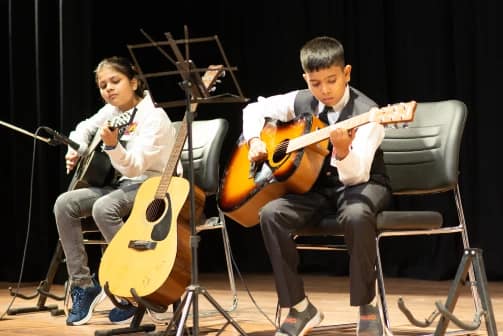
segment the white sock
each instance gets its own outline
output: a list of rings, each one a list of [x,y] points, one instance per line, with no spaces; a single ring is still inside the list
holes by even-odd
[[[300,302],[293,306],[298,312],[302,312],[303,311],[307,308],[308,304],[308,301],[306,296],[305,298],[300,301]]]
[[[377,307],[377,298],[378,297],[374,296],[373,300],[369,303],[375,307]]]

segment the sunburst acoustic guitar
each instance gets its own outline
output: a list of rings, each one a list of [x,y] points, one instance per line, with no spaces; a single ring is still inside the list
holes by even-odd
[[[287,193],[303,193],[308,191],[317,179],[323,164],[324,159],[328,152],[327,148],[330,131],[334,128],[352,129],[370,122],[377,122],[382,124],[405,123],[413,120],[416,107],[416,101],[411,101],[407,103],[400,103],[372,110],[329,126],[327,126],[317,117],[307,114],[285,123],[275,120],[269,120],[264,126],[261,133],[261,139],[265,142],[268,154],[267,159],[253,168],[248,159],[248,145],[244,142],[238,142],[225,169],[218,196],[218,204],[222,211],[233,220],[245,227],[251,227],[259,223],[258,213],[260,208],[270,201]]]

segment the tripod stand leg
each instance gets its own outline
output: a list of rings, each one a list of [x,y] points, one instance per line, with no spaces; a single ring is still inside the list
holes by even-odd
[[[247,335],[246,333],[237,323],[218,303],[207,291],[207,290],[203,288],[199,288],[201,292],[207,300],[227,319],[228,323],[232,324],[235,329],[241,334],[239,335]]]
[[[470,286],[476,285],[478,297],[473,299],[480,300],[482,313],[486,320],[486,325],[488,336],[496,336],[497,334],[496,325],[493,311],[487,288],[487,281],[481,251],[481,249],[471,249],[465,249],[462,260],[460,264],[454,281],[451,287],[445,304],[443,308],[451,315],[453,311],[459,296],[460,288],[463,284],[471,267],[473,267],[474,277],[475,284],[470,283]],[[444,335],[446,331],[449,319],[443,314],[435,331],[434,335]]]
[[[209,294],[207,290],[199,286],[190,286],[184,298],[179,306],[176,310],[164,334],[164,336],[172,335],[171,330],[172,327],[176,326],[176,336],[182,336],[191,306],[193,305],[193,316],[194,324],[192,328],[192,335],[199,335],[198,310],[198,300],[197,295],[202,294],[225,319],[226,317],[227,323],[220,329],[223,330],[228,325],[230,324],[238,331],[240,335],[246,336],[246,333],[228,313],[225,309],[223,309],[213,297]]]
[[[481,301],[483,311],[485,312],[486,329],[489,336],[497,336],[498,334],[493,310],[487,287],[487,279],[481,250],[476,249],[472,249],[470,252],[474,257],[473,265],[475,274],[477,281],[477,286]]]

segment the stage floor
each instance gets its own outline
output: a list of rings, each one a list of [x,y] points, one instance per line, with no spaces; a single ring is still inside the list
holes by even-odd
[[[244,274],[242,278],[237,275],[238,304],[235,310],[225,314],[219,313],[203,294],[192,295],[192,304],[197,300],[199,307],[196,312],[200,335],[240,335],[231,323],[221,330],[230,319],[249,336],[260,336],[273,335],[276,306],[276,298],[273,281],[271,274]],[[44,336],[63,335],[74,336],[95,335],[95,331],[101,331],[125,327],[129,325],[113,325],[108,321],[107,312],[113,306],[108,298],[99,305],[88,325],[73,327],[65,326],[65,316],[53,316],[49,311],[12,315],[5,314],[12,301],[7,288],[10,284],[0,284],[0,310],[3,315],[0,321],[0,336],[13,335],[33,335]],[[418,321],[425,321],[435,309],[435,301],[445,301],[451,286],[451,281],[425,281],[399,278],[401,279],[385,279],[390,316],[391,328],[394,335],[422,335],[433,331],[439,319],[437,317],[430,328],[421,328],[413,326],[399,309],[396,301],[402,296],[407,306]],[[311,301],[324,312],[325,317],[321,325],[309,334],[314,336],[331,335],[355,335],[354,323],[357,317],[357,310],[349,306],[348,285],[348,278],[313,274],[304,275],[307,292]],[[199,287],[210,295],[222,309],[227,310],[232,306],[232,294],[229,288],[227,274],[199,274]],[[489,293],[499,335],[503,335],[503,282],[489,282]],[[469,289],[463,287],[454,311],[455,316],[468,325],[473,322],[475,313]],[[174,327],[169,334],[166,326],[172,313],[171,306],[166,313],[153,317],[147,313],[143,319],[142,324],[155,324],[155,330],[148,334],[159,335],[174,334],[178,330]],[[10,308],[30,307],[37,305],[37,299],[27,300],[16,298]],[[486,320],[482,318],[481,327],[475,331],[464,333],[475,335],[486,335]],[[184,325],[190,329],[194,322],[192,305]],[[35,284],[24,284],[21,293],[32,294]],[[62,295],[63,285],[52,286],[55,294]],[[46,305],[55,304],[62,308],[62,302],[48,298]],[[454,324],[449,323],[449,330],[459,330]],[[346,328],[338,328],[338,324],[346,324]],[[143,332],[128,335],[144,335]]]

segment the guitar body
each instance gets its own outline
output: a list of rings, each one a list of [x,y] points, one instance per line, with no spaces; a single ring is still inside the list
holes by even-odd
[[[408,122],[413,120],[417,102],[411,101],[406,103],[399,103],[380,108],[372,108],[367,113],[362,113],[329,126],[326,125],[316,117],[309,114],[303,115],[287,123],[271,120],[266,123],[260,135],[261,139],[266,145],[268,156],[266,161],[252,168],[248,159],[248,145],[243,142],[238,144],[232,155],[223,177],[218,198],[219,206],[226,215],[247,228],[259,223],[258,212],[266,203],[287,193],[305,193],[312,187],[322,168],[324,159],[328,152],[328,144],[331,130],[338,128],[349,130],[370,122],[376,122],[384,125]]]
[[[224,174],[221,185],[218,202],[221,209],[226,215],[243,226],[250,227],[259,223],[258,213],[261,207],[270,201],[287,193],[303,193],[308,191],[316,180],[322,168],[324,159],[328,152],[328,138],[310,145],[300,150],[285,154],[285,148],[290,140],[325,127],[325,124],[315,117],[310,115],[304,115],[289,122],[284,123],[276,120],[271,120],[266,123],[261,133],[261,139],[265,142],[268,154],[267,160],[258,166],[254,175],[250,177],[251,166],[248,157],[248,145],[244,142],[239,142],[231,157]]]
[[[101,187],[108,184],[112,179],[114,175],[114,169],[107,154],[98,149],[94,149],[87,155],[81,158],[75,170],[75,172],[69,185],[69,190],[92,186]]]
[[[135,301],[130,289],[135,289],[137,295],[154,303],[166,306],[178,300],[181,296],[190,282],[191,273],[190,226],[188,221],[178,218],[181,210],[185,205],[189,191],[189,181],[179,177],[172,177],[165,199],[161,200],[155,198],[156,191],[161,177],[151,177],[144,182],[139,189],[130,215],[127,220],[111,241],[105,251],[100,264],[99,273],[99,280],[102,285],[108,284],[110,292],[115,295]],[[152,217],[153,205],[161,210],[159,214]],[[148,242],[155,243],[154,247],[142,247],[142,242]],[[156,225],[161,229],[162,233],[153,239],[156,235]],[[160,200],[162,204],[158,208]]]
[[[107,154],[101,150],[101,146],[100,145],[102,142],[98,132],[94,136],[85,154],[80,158],[71,181],[68,190],[72,190],[84,187],[94,186],[95,187],[102,187],[110,183],[113,177],[115,171]],[[108,122],[110,128],[121,128],[131,123],[135,112],[124,112],[115,117]]]

